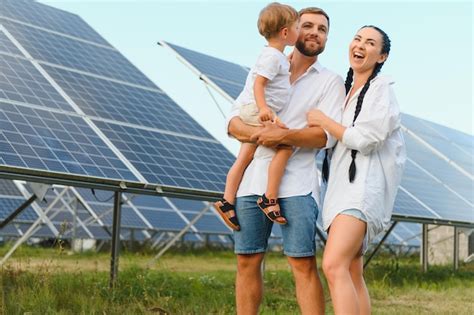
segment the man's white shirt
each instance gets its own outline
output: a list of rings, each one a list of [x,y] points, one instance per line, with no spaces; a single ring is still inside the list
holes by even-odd
[[[340,76],[321,66],[320,62],[315,62],[308,70],[291,85],[289,102],[278,115],[281,120],[289,129],[299,129],[307,127],[307,112],[313,109],[319,109],[334,120],[341,122],[341,109],[345,96],[344,82]],[[315,156],[320,149],[304,148],[296,148],[287,164],[280,186],[278,197],[283,198],[304,195],[311,193],[320,207],[319,196],[320,188]],[[268,168],[274,154],[275,150],[259,145],[252,161],[245,172],[237,193],[237,197],[253,195],[262,195],[267,190]],[[239,115],[239,105],[235,103],[226,122],[227,129],[231,119]],[[332,148],[337,140],[327,133],[327,142],[325,148]]]

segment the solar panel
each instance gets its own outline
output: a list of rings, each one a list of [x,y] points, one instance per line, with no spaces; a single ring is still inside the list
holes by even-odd
[[[30,1],[3,0],[0,12],[0,52],[0,169],[35,176],[62,178],[74,181],[79,179],[71,175],[80,175],[95,179],[121,180],[136,186],[137,182],[145,184],[142,189],[154,190],[153,185],[176,188],[194,194],[215,194],[222,191],[226,174],[235,157],[227,150],[133,65],[76,15]]]
[[[107,77],[148,87],[156,88],[153,83],[115,49],[110,46],[100,46],[94,43],[89,43],[57,34],[43,29],[39,29],[17,23],[4,20],[0,20],[3,25],[7,30],[28,52],[34,59],[52,64]]]
[[[61,10],[37,3],[31,0],[1,0],[0,16],[41,28],[56,30],[60,30],[63,33],[68,35],[95,42],[104,45],[109,45],[106,41],[78,16]]]
[[[457,163],[472,174],[473,164],[472,151],[473,137],[440,125],[425,121],[406,114],[402,114],[402,124],[410,131],[404,132],[407,145],[408,160],[399,192],[396,199],[393,215],[398,219],[407,218],[468,222],[473,224],[474,220],[473,202],[474,202],[472,177],[467,176],[439,155],[434,153],[427,145],[414,138],[413,133]],[[167,46],[174,50],[194,72],[208,76],[211,82],[234,99],[238,96],[224,82],[231,81],[233,85],[242,89],[244,85],[247,72],[246,68],[169,43],[164,43],[163,46]]]
[[[240,65],[209,56],[201,53],[166,42],[165,43],[191,64],[198,73],[206,76],[215,83],[230,96],[234,99],[240,94],[244,86],[249,69]]]
[[[136,181],[135,177],[124,164],[107,146],[81,117],[57,113],[46,110],[14,105],[0,101],[0,123],[1,127],[0,140],[0,164],[17,167],[38,170],[46,170],[54,172],[81,174],[90,176],[132,180]]]
[[[402,118],[405,126],[411,131],[416,132],[416,136],[425,141],[436,150],[440,152],[470,174],[472,177],[474,174],[474,158],[473,139],[466,134],[459,131],[448,128],[410,115],[404,114]]]

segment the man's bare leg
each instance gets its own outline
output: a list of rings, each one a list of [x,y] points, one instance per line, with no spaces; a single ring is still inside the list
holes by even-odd
[[[292,270],[295,281],[297,302],[298,302],[302,315],[309,314],[324,314],[325,306],[323,290],[317,270],[317,264],[314,256],[309,257],[287,257]]]
[[[262,301],[263,293],[263,282],[261,268],[261,264],[264,257],[264,253],[259,253],[257,254],[251,254],[245,255],[241,254],[237,255],[236,295],[237,314],[248,315],[258,314],[259,307]]]

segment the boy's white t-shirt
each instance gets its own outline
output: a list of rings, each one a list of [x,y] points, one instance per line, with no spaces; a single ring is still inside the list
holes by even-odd
[[[250,71],[247,77],[245,85],[243,90],[235,101],[238,106],[255,103],[254,88],[254,83],[257,75],[263,76],[269,80],[265,89],[265,99],[269,107],[276,112],[278,112],[288,104],[290,87],[289,70],[290,65],[286,56],[276,48],[265,46],[258,58],[255,65]]]

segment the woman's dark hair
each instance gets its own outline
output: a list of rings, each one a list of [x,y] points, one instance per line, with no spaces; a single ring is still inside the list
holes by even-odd
[[[377,63],[368,79],[364,85],[358,97],[357,102],[356,108],[352,124],[353,127],[356,120],[361,110],[364,97],[366,93],[370,86],[370,82],[375,78],[383,66],[384,62],[380,63]],[[377,27],[372,25],[367,25],[360,28],[360,29],[367,28],[372,28],[379,32],[382,36],[382,45],[381,54],[389,54],[391,46],[390,40],[388,36],[384,31]],[[356,171],[355,158],[357,154],[358,150],[351,150],[351,154],[352,160],[349,169],[349,181],[352,183],[355,177]],[[353,69],[349,68],[345,82],[346,96],[350,90],[352,85],[353,77]],[[327,158],[327,151],[324,159],[322,172],[323,174],[323,180],[327,181],[329,173],[328,163]]]

